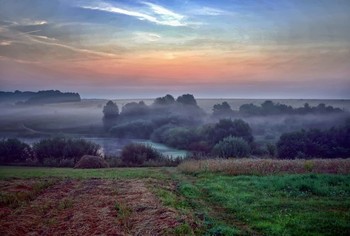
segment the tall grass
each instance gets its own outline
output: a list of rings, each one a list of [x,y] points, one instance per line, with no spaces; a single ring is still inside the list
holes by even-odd
[[[212,172],[219,172],[231,175],[262,175],[285,174],[321,173],[338,174],[350,174],[350,159],[315,159],[305,160],[301,159],[295,160],[286,160],[264,159],[208,159],[206,160],[190,160],[182,162],[178,167],[182,172],[189,173]]]

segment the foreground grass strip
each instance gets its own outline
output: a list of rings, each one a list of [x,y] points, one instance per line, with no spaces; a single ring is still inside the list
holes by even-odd
[[[215,204],[208,201],[205,191],[197,187],[196,182],[198,179],[189,175],[183,175],[174,168],[164,168],[163,172],[169,176],[176,185],[174,189],[164,188],[164,185],[156,185],[155,191],[158,196],[162,200],[163,204],[167,205],[176,209],[183,214],[187,215],[187,219],[190,219],[189,224],[184,226],[185,228],[189,226],[192,228],[192,232],[184,235],[261,235],[253,230],[252,230],[241,222],[234,218],[232,214],[226,214],[225,212],[219,211]]]
[[[83,169],[61,168],[34,167],[20,167],[0,166],[0,179],[21,178],[38,178],[57,177],[62,178],[85,179],[93,178],[116,179],[131,179],[146,178],[163,179],[168,177],[158,170],[160,168],[117,168],[95,169]]]
[[[208,197],[205,199],[211,204],[222,207],[215,209],[223,211],[228,215],[234,216],[239,220],[252,228],[266,235],[350,235],[350,176],[332,175],[314,175],[316,174],[302,175],[268,176],[263,177],[251,176],[228,176],[217,174],[198,174],[195,186],[199,189],[205,191]]]

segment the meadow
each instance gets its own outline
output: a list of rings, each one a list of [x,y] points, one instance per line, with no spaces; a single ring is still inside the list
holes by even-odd
[[[0,207],[0,231],[8,235],[15,235],[21,233],[39,233],[65,232],[95,235],[104,232],[108,234],[133,235],[137,234],[148,235],[350,235],[350,174],[323,174],[319,173],[287,174],[282,173],[231,175],[223,171],[200,171],[180,168],[117,168],[82,170],[66,168],[0,167],[0,186],[1,190]],[[84,227],[78,226],[84,223]]]

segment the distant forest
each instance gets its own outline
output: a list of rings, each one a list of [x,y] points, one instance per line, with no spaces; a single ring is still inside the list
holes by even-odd
[[[47,104],[55,103],[70,102],[80,102],[81,98],[79,94],[78,93],[66,92],[62,92],[58,90],[47,90],[35,92],[28,91],[24,91],[24,92],[16,90],[15,92],[8,92],[0,91],[0,101],[5,102],[15,102],[17,106],[18,105],[24,105]]]
[[[184,94],[175,99],[172,95],[156,98],[153,104],[148,106],[143,101],[127,103],[121,109],[112,101],[107,102],[103,109],[105,131],[115,137],[124,138],[149,139],[158,143],[162,143],[175,148],[188,150],[201,156],[237,157],[250,156],[266,156],[292,159],[302,157],[310,158],[323,156],[329,158],[348,157],[350,153],[349,145],[350,125],[349,120],[344,124],[333,124],[331,129],[327,130],[328,122],[321,122],[318,126],[323,130],[313,129],[315,128],[300,117],[308,115],[313,116],[312,123],[317,124],[316,117],[335,115],[346,112],[341,109],[321,104],[312,107],[305,103],[303,107],[297,108],[269,101],[265,101],[259,106],[252,104],[243,104],[238,111],[232,110],[227,102],[214,105],[212,114],[207,114],[198,106],[193,94]],[[253,130],[246,120],[252,117],[259,119],[265,118],[266,123],[258,127],[254,126],[254,130],[268,129],[269,133],[281,138],[275,144],[268,142],[256,142]],[[289,116],[296,115],[300,119],[291,118],[281,125],[277,124],[277,116]],[[308,130],[291,134],[287,127],[295,125],[293,131],[301,129],[305,126]]]

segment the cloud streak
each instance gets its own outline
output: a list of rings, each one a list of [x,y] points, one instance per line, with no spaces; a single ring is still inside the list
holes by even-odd
[[[103,3],[98,3],[91,5],[84,5],[79,7],[86,9],[102,11],[107,12],[124,15],[131,16],[143,21],[148,21],[160,25],[172,26],[173,27],[186,26],[189,24],[184,21],[185,16],[179,14],[167,9],[163,7],[152,3],[144,2],[143,5],[148,6],[149,9],[143,9],[146,13],[136,9],[130,10],[114,6],[108,3],[101,2]]]
[[[14,41],[6,40],[4,41],[0,41],[0,46],[8,46],[12,44],[13,42]]]

